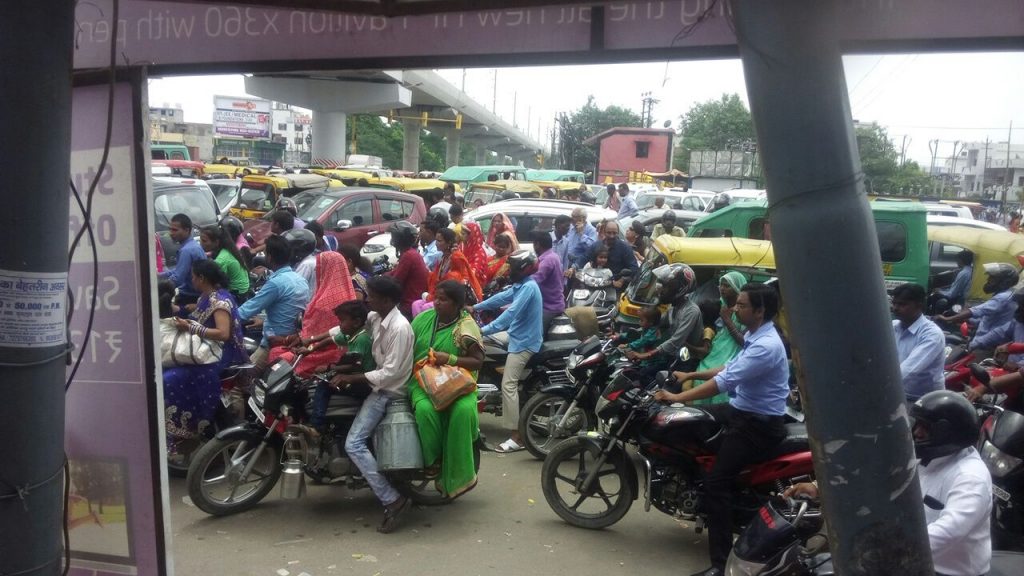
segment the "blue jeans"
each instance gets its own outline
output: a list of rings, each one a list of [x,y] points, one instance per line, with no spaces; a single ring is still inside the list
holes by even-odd
[[[375,429],[386,413],[386,409],[391,400],[387,395],[374,390],[364,401],[359,412],[353,422],[345,443],[345,450],[349,457],[359,469],[380,502],[385,505],[391,504],[398,500],[400,495],[384,476],[380,474],[375,458],[369,449],[368,442]]]

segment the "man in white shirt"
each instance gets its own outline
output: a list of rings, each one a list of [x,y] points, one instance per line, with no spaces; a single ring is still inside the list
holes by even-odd
[[[923,396],[910,407],[916,456],[920,459],[918,472],[934,569],[937,576],[978,576],[989,572],[992,553],[990,526],[992,502],[992,485],[990,473],[974,447],[979,434],[979,421],[976,410],[963,395],[941,389]],[[817,487],[809,483],[800,483],[786,490],[785,497],[801,494],[817,498]]]
[[[900,366],[903,385],[908,401],[913,401],[927,393],[944,387],[945,337],[940,328],[924,314],[927,303],[927,294],[922,286],[910,282],[897,286],[892,293],[892,312],[895,318],[893,326]]]
[[[345,444],[346,452],[359,469],[377,497],[385,507],[384,519],[377,531],[390,534],[396,528],[398,517],[410,507],[410,501],[399,493],[378,470],[377,463],[368,446],[368,441],[392,401],[406,396],[406,383],[412,372],[413,362],[414,334],[408,321],[397,308],[402,296],[402,287],[395,279],[385,276],[377,276],[367,281],[367,303],[371,311],[367,318],[367,324],[372,340],[371,352],[377,368],[364,374],[342,375],[335,377],[342,387],[365,382],[373,390],[365,400],[352,425]]]

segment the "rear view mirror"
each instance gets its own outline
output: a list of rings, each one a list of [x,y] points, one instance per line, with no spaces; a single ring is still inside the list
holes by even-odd
[[[337,232],[342,232],[347,230],[351,228],[353,224],[350,220],[346,220],[342,219],[344,220],[340,220],[336,223],[335,230]]]

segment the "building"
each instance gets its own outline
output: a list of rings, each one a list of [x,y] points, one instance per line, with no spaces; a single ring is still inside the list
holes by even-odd
[[[285,150],[283,160],[285,164],[293,164],[309,165],[311,160],[312,136],[311,128],[312,118],[310,112],[295,108],[287,104],[274,102],[272,106],[272,141],[285,144]]]
[[[189,148],[190,154],[194,160],[212,160],[214,143],[212,124],[193,123],[185,122],[183,109],[178,105],[171,107],[166,105],[163,107],[149,108],[150,130],[150,141],[154,144],[181,144]]]
[[[946,159],[943,170],[958,191],[958,196],[976,196],[1001,200],[1005,190],[1007,202],[1018,202],[1018,196],[1024,188],[1024,145],[1004,142],[981,141],[965,143],[955,156]]]
[[[673,148],[672,143],[675,132],[670,129],[638,128],[629,127],[615,127],[587,139],[584,144],[598,146],[597,163],[594,182],[598,183],[627,181],[631,172],[642,172],[663,173],[669,170]]]

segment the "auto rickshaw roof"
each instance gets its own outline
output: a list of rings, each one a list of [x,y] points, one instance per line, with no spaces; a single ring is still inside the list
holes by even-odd
[[[445,172],[441,174],[440,179],[446,181],[468,181],[475,180],[482,175],[497,172],[509,172],[524,173],[527,171],[522,166],[504,165],[488,165],[484,166],[455,166],[448,168]]]
[[[329,186],[333,183],[329,177],[318,174],[303,174],[281,174],[269,176],[258,176],[254,175],[243,178],[243,182],[269,182],[282,189],[290,188],[295,189],[307,189],[324,188]]]
[[[654,239],[653,247],[666,256],[667,263],[683,263],[693,266],[732,266],[746,268],[776,269],[772,244],[770,241],[748,239],[736,237],[714,238],[699,238],[664,235]]]
[[[574,177],[578,176],[583,177],[584,173],[579,171],[552,169],[527,169],[526,171],[527,179],[533,181],[558,181],[561,177],[568,176]]]
[[[514,192],[523,195],[532,195],[539,196],[544,190],[536,183],[523,180],[499,180],[493,181],[476,182],[471,185],[471,188],[476,188]]]

